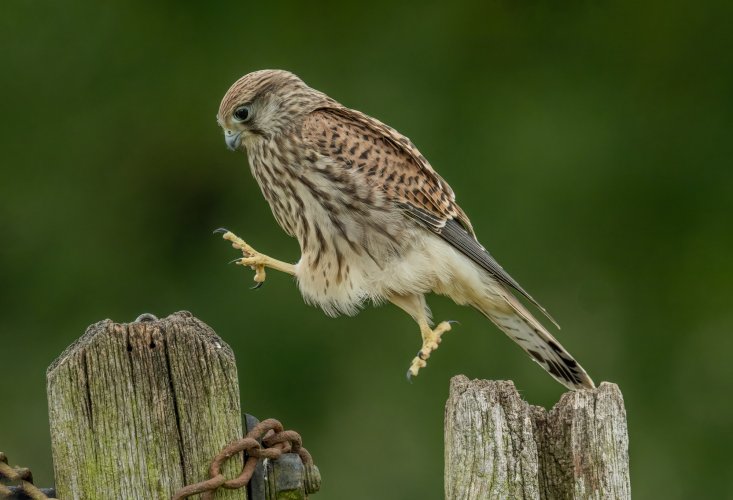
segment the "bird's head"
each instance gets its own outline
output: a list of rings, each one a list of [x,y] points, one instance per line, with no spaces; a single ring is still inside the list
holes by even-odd
[[[232,151],[258,138],[270,139],[274,136],[286,131],[305,115],[314,109],[327,98],[321,93],[310,88],[296,75],[284,70],[260,70],[245,75],[233,84],[222,99],[217,117],[217,121],[224,131],[226,144]]]

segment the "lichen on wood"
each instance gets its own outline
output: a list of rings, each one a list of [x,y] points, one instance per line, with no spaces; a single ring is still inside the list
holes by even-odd
[[[70,499],[124,498],[168,499],[183,485],[208,478],[208,464],[224,445],[242,436],[242,427],[236,364],[232,351],[209,327],[185,311],[158,321],[118,324],[108,320],[94,324],[48,368],[47,386],[55,479],[59,498]],[[234,457],[225,463],[223,474],[234,478],[242,468],[241,457]],[[218,490],[216,498],[245,498],[244,490]]]

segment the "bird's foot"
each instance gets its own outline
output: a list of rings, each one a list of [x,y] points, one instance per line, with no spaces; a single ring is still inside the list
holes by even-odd
[[[426,326],[421,329],[423,340],[422,347],[415,358],[413,360],[407,373],[408,380],[417,375],[420,369],[426,367],[427,361],[433,351],[437,349],[441,341],[441,336],[445,333],[451,330],[451,324],[455,321],[445,321],[438,324],[433,330]]]
[[[239,265],[248,266],[255,271],[254,281],[256,282],[255,288],[259,288],[264,282],[266,278],[266,273],[265,268],[270,258],[258,252],[250,245],[242,239],[230,231],[227,231],[221,236],[232,243],[232,247],[242,252],[243,257],[231,261]]]
[[[290,264],[274,259],[257,251],[242,239],[230,231],[222,229],[215,232],[223,233],[222,237],[231,242],[232,247],[242,252],[243,256],[231,262],[244,266],[248,266],[255,271],[254,280],[256,284],[253,288],[259,288],[264,282],[266,278],[266,273],[265,268],[267,267],[294,275],[294,266]]]

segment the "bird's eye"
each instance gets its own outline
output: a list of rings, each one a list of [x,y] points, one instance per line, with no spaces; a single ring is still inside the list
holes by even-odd
[[[233,117],[239,122],[244,122],[248,120],[250,116],[250,107],[246,104],[235,109],[233,113]]]

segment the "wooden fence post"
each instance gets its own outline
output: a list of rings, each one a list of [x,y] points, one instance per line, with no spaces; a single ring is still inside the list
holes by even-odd
[[[185,311],[161,320],[153,318],[128,324],[117,324],[107,320],[94,324],[48,368],[47,386],[53,458],[58,497],[64,499],[170,499],[174,492],[183,485],[208,479],[208,468],[212,458],[227,444],[243,435],[236,364],[232,350],[209,327]],[[242,469],[241,455],[226,461],[222,471],[226,477],[236,477]],[[245,498],[245,491],[219,489],[214,498]]]
[[[445,494],[447,500],[462,499],[524,498],[549,499],[630,499],[627,423],[622,394],[616,385],[604,382],[596,390],[565,393],[551,411],[526,403],[521,399],[512,382],[500,381],[471,380],[460,374],[451,380],[450,393],[445,412]]]

